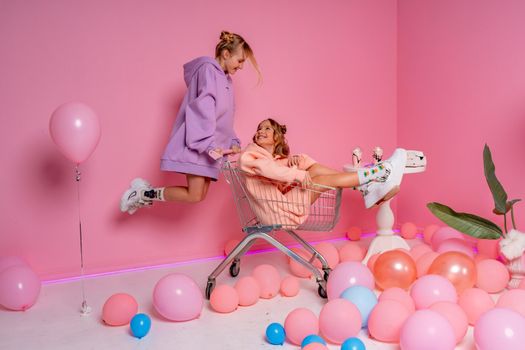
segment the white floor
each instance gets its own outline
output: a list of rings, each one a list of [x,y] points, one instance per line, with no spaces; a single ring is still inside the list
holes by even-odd
[[[230,314],[220,314],[212,311],[207,300],[199,319],[181,323],[167,321],[157,314],[152,305],[152,293],[155,283],[166,274],[177,272],[188,274],[204,289],[208,275],[220,261],[209,260],[202,262],[94,278],[84,280],[87,302],[94,309],[89,316],[80,316],[81,286],[79,281],[74,282],[43,285],[38,302],[26,312],[13,312],[0,308],[0,349],[98,349],[225,349],[298,349],[300,347],[287,343],[282,346],[271,345],[264,340],[265,327],[274,321],[284,324],[285,316],[296,307],[307,307],[318,315],[325,301],[318,296],[316,283],[311,280],[301,280],[301,290],[298,296],[290,298],[278,296],[270,300],[261,299],[254,306],[242,307]],[[150,333],[140,340],[133,337],[128,326],[114,327],[105,326],[101,319],[102,306],[108,297],[121,291],[133,295],[139,303],[139,312],[147,313],[153,319]],[[274,251],[246,256],[242,259],[240,277],[251,273],[254,267],[263,263],[269,263],[278,268],[283,277],[290,274],[286,256],[279,252]],[[364,330],[358,335],[368,349],[399,349],[399,345],[382,343],[370,339]],[[471,327],[463,341],[456,349],[474,350]],[[226,283],[233,286],[235,282],[226,269],[218,278],[217,283]],[[331,344],[328,349],[340,349],[340,346]]]

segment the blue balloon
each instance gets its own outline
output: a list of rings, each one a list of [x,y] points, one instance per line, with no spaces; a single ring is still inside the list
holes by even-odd
[[[366,350],[366,348],[364,344],[360,339],[355,337],[351,337],[351,338],[346,339],[341,346],[341,350]]]
[[[378,302],[377,296],[375,294],[372,290],[366,287],[358,285],[355,285],[344,290],[340,297],[349,301],[355,305],[358,309],[361,315],[362,322],[361,326],[363,328],[367,327],[368,323],[368,319],[371,312]]]
[[[286,336],[284,327],[280,324],[278,323],[273,323],[269,325],[268,326],[266,330],[266,337],[269,343],[273,345],[280,345],[284,344]]]
[[[135,337],[140,338],[144,337],[149,331],[151,327],[151,320],[149,316],[145,314],[141,313],[140,313],[138,314],[137,314],[132,318],[130,322],[130,326],[132,333]]]
[[[301,348],[303,348],[307,345],[314,342],[324,344],[322,345],[326,345],[326,341],[322,338],[319,336],[315,334],[311,334],[311,335],[306,336],[303,340],[301,344]]]

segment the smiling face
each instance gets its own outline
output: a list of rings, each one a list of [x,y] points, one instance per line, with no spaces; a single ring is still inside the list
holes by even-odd
[[[244,63],[246,59],[246,54],[244,50],[242,45],[238,45],[235,50],[231,52],[226,49],[222,51],[222,53],[218,60],[225,73],[232,75],[237,71],[243,68]]]
[[[269,120],[265,120],[259,124],[257,131],[253,138],[255,143],[261,147],[268,149],[269,147],[273,148],[275,145],[275,141],[274,136],[275,132]]]

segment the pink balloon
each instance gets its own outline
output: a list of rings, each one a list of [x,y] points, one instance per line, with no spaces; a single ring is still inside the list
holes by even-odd
[[[479,254],[482,254],[489,257],[489,258],[496,259],[499,257],[499,243],[501,239],[478,239],[476,244],[477,248]]]
[[[424,253],[420,258],[416,260],[417,276],[417,277],[421,277],[427,274],[428,271],[433,262],[439,255],[439,254],[433,251],[429,251],[431,252]]]
[[[305,308],[297,308],[290,312],[287,316],[285,320],[284,326],[286,335],[290,342],[296,345],[300,345],[305,337],[311,334],[318,334],[319,330],[319,322],[316,315],[310,310]]]
[[[321,343],[315,342],[313,342],[306,345],[306,346],[301,349],[303,350],[328,350],[328,347]]]
[[[339,298],[342,292],[348,288],[355,285],[361,285],[370,289],[374,290],[374,277],[371,271],[366,266],[359,262],[348,261],[338,264],[330,274],[327,283],[327,292],[328,300]]]
[[[315,249],[324,257],[328,264],[330,268],[334,268],[338,264],[340,260],[339,253],[336,247],[332,243],[326,242],[322,242],[316,245],[315,244]],[[314,262],[314,266],[318,268],[323,268],[321,263],[317,258]]]
[[[161,278],[154,287],[153,298],[153,303],[156,310],[164,317],[169,320],[176,321],[187,321],[199,317],[203,306],[203,296],[201,290],[191,278],[183,274],[174,273]]]
[[[486,259],[476,263],[477,277],[476,286],[490,293],[498,293],[505,289],[510,279],[509,269],[502,263],[500,261],[492,259]]]
[[[11,310],[24,311],[30,308],[36,301],[39,295],[41,284],[40,280],[30,267],[22,265],[7,267],[4,271],[0,272],[0,304],[6,308]]]
[[[480,350],[505,349],[506,350],[520,350],[524,348],[525,340],[525,319],[518,313],[512,310],[503,308],[494,308],[481,316],[476,324],[474,331],[474,336],[476,348]]]
[[[291,273],[296,276],[302,278],[309,278],[312,274],[312,272],[308,269],[295,260],[291,258],[289,259],[290,269]],[[309,253],[307,253],[304,249],[298,248],[291,248],[292,251],[303,258],[307,261],[309,261],[310,257]]]
[[[461,238],[450,238],[442,241],[437,248],[437,252],[441,254],[442,253],[453,251],[463,253],[472,258],[474,258],[474,253],[472,247],[472,245],[468,243],[465,239]]]
[[[239,279],[236,283],[234,287],[236,289],[239,299],[239,306],[249,306],[255,304],[259,299],[260,292],[260,288],[258,283],[256,279],[252,276],[246,276]]]
[[[447,278],[437,275],[426,275],[415,281],[410,290],[410,294],[414,301],[417,309],[424,309],[436,302],[442,301],[457,302],[457,293],[453,284]]]
[[[408,239],[413,239],[415,238],[418,231],[417,227],[414,223],[410,222],[405,222],[401,227],[400,234],[403,238]]]
[[[480,316],[487,311],[494,308],[495,304],[493,300],[487,292],[481,289],[477,288],[470,288],[463,291],[459,297],[458,301],[458,305],[464,310],[467,316],[468,321],[470,325],[475,325]]]
[[[128,294],[124,293],[118,293],[109,297],[106,301],[103,306],[102,313],[102,318],[105,323],[112,326],[120,326],[128,324],[131,320],[138,310],[138,304],[134,297]]]
[[[278,270],[272,265],[266,264],[262,264],[255,267],[251,275],[257,280],[260,288],[260,297],[264,299],[270,299],[276,296],[279,292],[281,279]]]
[[[281,282],[280,290],[282,295],[287,297],[291,297],[296,296],[299,292],[300,288],[300,284],[298,279],[296,277],[292,276],[286,276]]]
[[[349,228],[347,234],[346,234],[348,239],[354,241],[359,241],[361,238],[362,233],[362,229],[359,227],[354,226]]]
[[[465,240],[463,234],[456,230],[450,227],[446,226],[440,228],[436,230],[432,237],[431,241],[431,245],[434,250],[437,250],[441,242],[448,239],[455,238],[461,239]]]
[[[28,266],[28,264],[21,258],[17,256],[1,256],[0,259],[0,273],[6,269],[13,266]]]
[[[440,227],[437,225],[429,225],[425,227],[423,233],[423,239],[426,244],[431,244],[431,241],[434,234]]]
[[[86,160],[92,153],[95,149],[100,139],[100,126],[97,116],[91,108],[84,104],[76,102],[70,102],[59,106],[53,113],[50,120],[49,128],[52,139],[64,156],[75,163],[79,164]]]
[[[212,292],[210,298],[210,305],[214,311],[221,313],[230,313],[236,310],[239,304],[239,297],[235,288],[225,284],[217,285]]]
[[[402,326],[411,313],[404,305],[397,301],[387,299],[379,301],[369,315],[368,324],[368,330],[371,336],[376,339],[383,342],[395,343],[399,342],[400,337],[400,333]]]
[[[380,255],[380,253],[376,253],[372,255],[371,255],[368,260],[367,262],[367,266],[370,271],[373,271],[375,264],[375,263]]]
[[[410,254],[414,260],[415,261],[417,262],[418,259],[425,254],[432,251],[432,248],[429,246],[425,244],[419,244],[414,246],[413,246],[410,251]]]
[[[519,313],[523,316],[525,316],[525,290],[519,289],[513,289],[511,290],[507,290],[500,295],[496,304],[496,307],[502,308],[508,308],[513,310]]]
[[[431,305],[428,309],[435,311],[439,313],[447,319],[451,325],[454,331],[455,338],[456,344],[462,341],[466,334],[468,327],[468,321],[466,313],[464,311],[458,304],[450,302],[438,302]]]
[[[418,310],[408,318],[401,329],[400,342],[401,349],[406,350],[454,350],[456,344],[454,331],[447,319],[436,311],[428,310]]]
[[[407,291],[401,288],[397,287],[392,287],[385,290],[380,294],[378,299],[379,301],[388,300],[394,300],[399,302],[404,305],[411,314],[416,310],[414,301],[410,295]]]
[[[349,242],[340,247],[339,252],[340,261],[342,262],[349,261],[356,261],[361,262],[364,258],[366,253],[365,249],[358,244],[358,243],[353,242]]]
[[[320,311],[319,320],[319,327],[322,335],[331,342],[337,344],[342,344],[347,338],[356,336],[361,328],[362,320],[360,310],[352,303],[344,299],[334,299],[327,302]]]

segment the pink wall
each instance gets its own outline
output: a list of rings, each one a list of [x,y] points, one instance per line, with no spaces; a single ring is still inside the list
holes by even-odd
[[[424,206],[428,201],[436,201],[448,204],[457,210],[478,214],[499,223],[500,219],[491,213],[493,202],[483,174],[482,150],[485,142],[491,147],[498,177],[509,195],[509,199],[518,198],[525,199],[525,187],[522,180],[525,169],[525,50],[524,1],[500,1],[436,0],[430,1],[400,0],[398,8],[398,131],[399,144],[425,151],[430,161],[427,173],[410,176],[405,182],[399,199],[398,222],[413,221],[422,226],[437,221]],[[516,206],[517,228],[525,229],[525,205],[519,202]]]
[[[237,100],[236,130],[244,143],[248,142],[258,121],[268,116],[276,116],[290,127],[289,137],[294,151],[307,153],[336,168],[350,161],[350,150],[357,144],[367,150],[380,143],[389,153],[396,145],[396,21],[396,1],[232,1],[102,1],[54,0],[48,1],[0,2],[0,99],[2,126],[0,133],[2,170],[0,177],[2,185],[0,255],[12,254],[24,257],[44,279],[77,275],[79,263],[78,216],[73,166],[59,154],[48,134],[48,117],[57,106],[68,101],[83,101],[98,113],[102,129],[101,141],[91,158],[82,165],[81,198],[86,272],[91,273],[219,255],[226,240],[242,236],[228,189],[223,180],[212,186],[206,202],[194,205],[171,203],[144,210],[131,217],[120,213],[118,207],[120,195],[134,176],[142,176],[157,184],[181,184],[183,177],[159,172],[159,159],[184,92],[181,65],[195,56],[212,55],[220,30],[229,29],[241,33],[253,46],[264,76],[264,85],[255,88],[256,76],[251,67],[234,77]],[[359,225],[370,231],[375,227],[373,212],[366,212],[358,194],[348,191],[344,197],[341,221],[332,234],[307,233],[305,238],[314,239],[342,236],[349,225]]]

